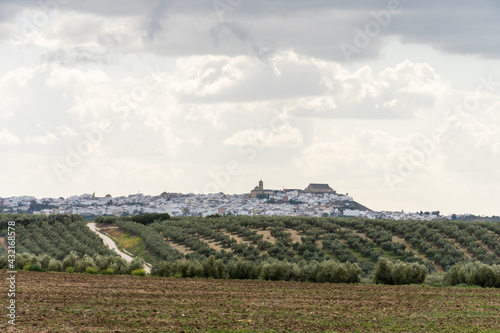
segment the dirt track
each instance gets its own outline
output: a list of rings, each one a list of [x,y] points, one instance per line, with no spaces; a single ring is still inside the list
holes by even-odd
[[[109,237],[101,233],[97,227],[95,223],[88,223],[87,226],[102,239],[104,244],[110,248],[113,251],[122,257],[125,261],[130,262],[133,260],[133,257],[119,250],[116,245],[114,241]],[[151,271],[151,267],[147,265],[144,265],[144,270],[148,273],[152,272]]]
[[[178,332],[183,331],[218,332],[222,330],[260,332],[272,329],[279,332],[351,331],[366,332],[396,331],[449,332],[493,331],[500,326],[500,289],[440,288],[409,286],[382,286],[225,280],[181,279],[126,276],[115,276],[57,273],[18,272],[17,280],[17,332]],[[14,332],[3,317],[0,323],[0,332]],[[0,295],[1,305],[6,304],[5,283]],[[5,282],[6,272],[0,269],[0,279]]]

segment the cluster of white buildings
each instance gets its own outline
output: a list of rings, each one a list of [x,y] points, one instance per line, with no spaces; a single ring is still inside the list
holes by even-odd
[[[423,215],[399,212],[377,212],[365,210],[348,195],[333,193],[305,193],[299,190],[276,191],[265,198],[252,198],[249,194],[231,195],[221,193],[215,194],[195,194],[163,193],[158,196],[154,196],[139,194],[117,197],[109,195],[103,197],[87,194],[65,198],[48,198],[40,199],[30,196],[0,198],[0,213],[28,213],[49,215],[54,214],[105,215],[124,216],[145,213],[167,213],[173,216],[206,216],[215,214],[226,215],[261,215],[312,216],[316,217],[325,216],[352,216],[368,218],[409,219],[435,219],[436,215]]]
[[[403,212],[383,211],[378,212],[376,211],[370,211],[350,210],[348,209],[343,212],[344,216],[358,217],[362,218],[375,219],[382,219],[405,220],[433,220],[439,217],[438,215],[430,214],[408,213]]]

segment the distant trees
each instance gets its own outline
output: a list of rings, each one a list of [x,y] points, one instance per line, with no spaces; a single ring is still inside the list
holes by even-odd
[[[277,269],[288,266],[270,264],[275,261],[286,261],[291,267],[300,263],[320,263],[334,261],[343,264],[357,264],[363,279],[373,274],[381,264],[381,258],[388,257],[395,261],[390,264],[395,266],[399,260],[403,265],[417,264],[425,267],[430,271],[435,271],[434,264],[440,265],[446,272],[459,263],[466,265],[471,261],[477,261],[490,267],[500,264],[500,224],[496,223],[455,221],[451,220],[429,221],[409,221],[371,220],[352,218],[269,216],[249,216],[171,217],[166,214],[146,214],[132,217],[96,217],[96,223],[114,224],[126,233],[142,238],[149,261],[176,263],[181,258],[193,263],[189,274],[200,273],[199,264],[203,266],[206,259],[212,256],[226,266],[228,276],[262,276],[257,267],[265,262]],[[5,236],[7,221],[16,220],[17,253],[31,253],[39,259],[35,264],[44,269],[51,263],[57,269],[57,261],[64,267],[79,270],[93,260],[98,269],[106,266],[101,258],[116,255],[103,245],[101,239],[88,229],[81,217],[64,215],[42,216],[0,214],[0,236]],[[172,244],[182,245],[193,252],[186,255],[173,248]],[[69,255],[72,250],[82,262],[81,266],[75,267],[75,258]],[[406,280],[397,276],[391,283],[399,283]],[[235,266],[251,273],[237,273]],[[294,279],[294,272],[290,271],[289,279]],[[408,266],[398,266],[402,271]],[[0,249],[0,256],[6,253]],[[313,264],[309,269],[317,269]],[[301,239],[296,239],[297,232]]]
[[[45,254],[60,261],[73,250],[80,255],[88,254],[92,256],[96,254],[107,255],[117,255],[102,244],[102,240],[89,229],[83,222],[80,217],[76,219],[74,216],[60,215],[56,215],[48,218],[39,216],[33,219],[29,219],[29,223],[24,223],[16,224],[16,238],[17,244],[16,249],[18,253],[27,252],[36,255],[41,255]]]
[[[80,256],[73,251],[61,261],[46,255],[37,256],[29,253],[17,254],[15,258],[16,270],[47,271],[59,272],[68,271],[80,273],[86,273],[88,268],[92,268],[96,273],[109,274],[130,274],[134,269],[142,268],[144,263],[140,258],[136,258],[129,264],[123,259],[116,255],[110,256],[106,255],[104,256],[97,254],[93,256],[87,255]],[[7,256],[0,256],[0,269],[7,269],[8,265]]]
[[[422,284],[429,273],[427,268],[423,265],[416,263],[392,262],[385,258],[381,258],[376,265],[374,277],[374,282],[378,284],[396,285],[413,284]]]
[[[149,213],[145,214],[132,216],[132,221],[142,224],[147,225],[152,223],[166,220],[170,219],[170,215],[167,213]]]
[[[463,284],[472,286],[473,285],[484,287],[491,287],[500,288],[500,265],[495,265],[491,266],[477,262],[470,262],[466,264],[459,263],[453,266],[446,274],[444,279],[444,283],[451,286]]]
[[[209,278],[252,279],[258,279],[276,281],[300,281],[342,283],[359,283],[361,270],[357,264],[348,263],[344,264],[331,260],[319,263],[315,261],[308,263],[304,261],[297,263],[293,263],[283,260],[269,259],[260,263],[253,262],[242,260],[233,260],[225,264],[220,260],[216,260],[213,256],[200,261],[190,261],[162,262],[153,266],[152,274],[162,276],[201,277]]]

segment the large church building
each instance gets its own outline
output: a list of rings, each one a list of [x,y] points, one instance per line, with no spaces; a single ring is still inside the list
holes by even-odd
[[[331,193],[336,194],[336,191],[331,188],[328,184],[317,184],[311,183],[303,190],[297,190],[302,193],[322,194],[327,193]],[[263,182],[264,181],[260,180],[259,185],[254,188],[250,193],[250,197],[255,199],[258,195],[262,194],[269,195],[273,194],[276,190],[264,189]]]
[[[307,186],[303,192],[308,193],[335,193],[333,194],[337,193],[327,184],[316,184],[310,183],[308,187]]]
[[[259,183],[259,185],[254,188],[250,193],[250,197],[252,198],[256,198],[258,195],[263,194],[272,194],[275,192],[274,190],[264,189],[262,180],[260,180]]]

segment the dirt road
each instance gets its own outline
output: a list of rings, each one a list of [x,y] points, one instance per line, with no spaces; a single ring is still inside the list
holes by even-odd
[[[119,250],[116,245],[114,241],[109,237],[101,233],[97,227],[95,223],[88,223],[87,226],[103,240],[103,243],[125,260],[130,263],[133,259],[133,257]],[[143,266],[147,273],[151,273],[151,269],[150,265],[146,264]]]

